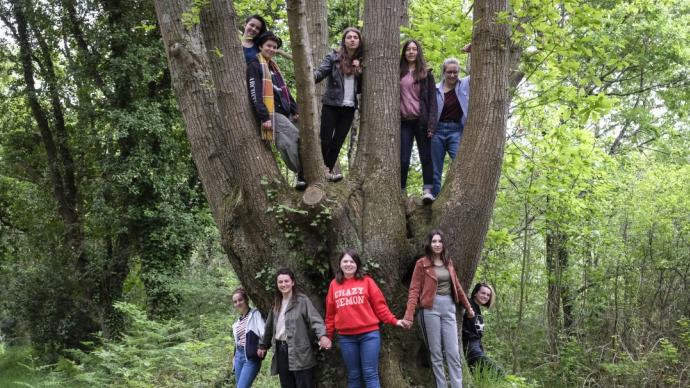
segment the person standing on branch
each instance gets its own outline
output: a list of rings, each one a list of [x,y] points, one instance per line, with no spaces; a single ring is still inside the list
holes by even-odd
[[[423,187],[422,201],[426,204],[432,203],[436,197],[432,194],[433,184],[433,170],[430,141],[436,128],[437,113],[436,88],[431,69],[427,69],[421,44],[414,40],[408,40],[403,44],[400,60],[400,83],[401,139],[401,188],[405,193],[413,143],[416,138],[418,153],[422,167]]]
[[[334,167],[338,159],[339,153],[350,129],[357,106],[357,95],[361,88],[363,45],[360,31],[352,26],[344,30],[339,49],[328,54],[315,70],[313,75],[316,83],[328,78],[328,82],[322,100],[320,136],[323,160],[328,171],[326,176],[329,181],[336,182],[343,179],[342,174],[334,172]]]
[[[259,339],[263,336],[265,323],[258,309],[249,307],[249,299],[246,291],[242,288],[237,288],[232,295],[233,305],[240,315],[232,326],[235,343],[235,353],[233,359],[233,367],[236,379],[236,384],[237,388],[250,388],[260,369],[262,360],[258,356],[258,345]]]
[[[441,189],[444,160],[447,152],[450,156],[451,160],[455,160],[467,120],[469,104],[469,76],[459,79],[460,64],[456,58],[449,58],[444,60],[442,68],[443,78],[441,82],[436,85],[436,98],[438,109],[437,117],[438,123],[434,134],[431,140],[431,154],[433,166],[433,189],[432,194],[437,197]],[[469,52],[469,45],[462,49]]]
[[[426,255],[417,261],[415,265],[409,290],[406,312],[404,318],[406,325],[411,326],[417,305],[421,308],[417,320],[420,326],[424,340],[429,351],[432,370],[434,374],[437,388],[447,388],[448,384],[444,369],[443,359],[445,354],[450,380],[450,387],[455,388],[462,388],[462,372],[456,315],[456,304],[462,304],[466,310],[466,315],[473,318],[474,312],[459,281],[452,261],[446,256],[446,252],[442,230],[431,230],[427,237],[425,248]]]
[[[296,290],[295,275],[289,268],[282,268],[277,272],[276,283],[277,288],[273,305],[266,322],[265,333],[259,343],[258,357],[264,358],[268,349],[275,344],[275,348],[271,368],[272,375],[278,374],[280,382],[282,388],[309,388],[313,386],[312,368],[316,365],[310,338],[312,332],[319,340],[319,348],[324,349],[331,349],[331,341],[326,335],[326,331],[323,320],[308,297]]]
[[[274,141],[276,146],[288,168],[297,174],[297,182],[295,188],[303,191],[307,186],[303,173],[299,151],[299,129],[292,123],[298,119],[297,105],[286,84],[278,66],[273,60],[277,49],[282,46],[282,40],[269,31],[256,38],[259,54],[247,66],[247,82],[250,98],[255,112],[261,123],[261,140]]]
[[[372,278],[364,274],[360,257],[353,249],[346,249],[340,257],[335,277],[330,284],[326,299],[326,328],[328,337],[332,338],[337,331],[338,341],[348,374],[348,388],[355,388],[363,387],[370,388],[380,388],[378,367],[381,339],[379,328],[381,322],[400,327],[407,328],[403,320],[398,320],[391,312],[381,291]]]

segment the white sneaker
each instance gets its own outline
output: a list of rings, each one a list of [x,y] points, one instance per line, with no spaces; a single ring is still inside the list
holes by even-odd
[[[424,192],[423,196],[422,197],[422,202],[427,205],[432,203],[435,201],[435,197],[429,192]]]
[[[343,175],[341,173],[337,173],[327,172],[326,175],[327,180],[331,182],[337,182],[343,179]]]

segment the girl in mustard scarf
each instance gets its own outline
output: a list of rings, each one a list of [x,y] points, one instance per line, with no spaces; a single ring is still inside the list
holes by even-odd
[[[297,106],[286,85],[278,66],[273,60],[277,51],[282,45],[282,40],[269,31],[259,36],[256,41],[260,53],[254,59],[248,63],[247,72],[247,83],[251,102],[261,123],[260,132],[262,140],[274,142],[288,168],[297,174],[297,181],[296,188],[302,190],[306,188],[306,183],[303,178],[299,150],[299,131],[293,122],[298,119]]]

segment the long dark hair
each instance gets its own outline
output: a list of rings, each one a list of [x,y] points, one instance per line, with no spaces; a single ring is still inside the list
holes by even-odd
[[[352,61],[356,59],[361,61],[362,59],[364,49],[363,48],[363,42],[360,30],[354,27],[347,27],[343,32],[338,53],[339,65],[338,65],[340,70],[343,75],[351,75],[355,73],[355,69],[352,65]],[[358,35],[359,39],[359,45],[351,57],[345,46],[345,38],[349,32],[354,32]],[[360,64],[360,70],[361,68],[361,62]]]
[[[400,76],[401,80],[409,71],[409,67],[405,56],[405,52],[410,44],[414,43],[416,46],[418,51],[417,56],[415,60],[415,68],[413,76],[416,83],[426,78],[428,73],[426,62],[424,58],[422,47],[420,43],[413,39],[411,39],[406,41],[403,45],[400,58]]]
[[[492,286],[489,284],[485,282],[478,282],[474,287],[471,293],[470,297],[471,301],[483,286],[487,288],[491,291],[491,295],[489,300],[484,306],[488,308],[489,308],[494,304],[495,300],[495,292]]]
[[[277,314],[280,310],[283,298],[282,294],[277,286],[277,279],[279,275],[288,275],[293,282],[292,294],[291,298],[293,302],[296,298],[297,294],[296,283],[296,278],[294,273],[291,269],[287,267],[283,267],[278,270],[276,274],[274,284],[276,288],[274,299],[273,311]]]
[[[354,249],[350,248],[346,248],[343,252],[338,260],[338,266],[336,270],[335,279],[338,284],[342,284],[345,278],[342,270],[340,264],[343,258],[347,255],[351,257],[356,264],[357,268],[354,277],[359,280],[363,279],[364,275],[362,268],[362,263],[360,258],[358,254]]]
[[[262,26],[261,27],[258,34],[254,37],[254,39],[267,31],[267,25],[266,21],[262,16],[257,14],[253,14],[245,18],[244,24],[242,27],[241,31],[244,32],[244,28],[248,22],[252,19],[255,19],[261,22]]]
[[[432,229],[428,234],[426,240],[425,249],[425,253],[427,257],[431,260],[433,260],[433,255],[434,253],[431,247],[432,240],[435,235],[439,235],[443,244],[443,249],[441,252],[440,256],[445,266],[448,266],[449,262],[446,256],[446,244],[443,231],[439,229]]]

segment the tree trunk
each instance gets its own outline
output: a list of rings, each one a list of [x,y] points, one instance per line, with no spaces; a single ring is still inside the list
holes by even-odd
[[[564,274],[567,268],[568,262],[567,238],[566,234],[559,230],[558,225],[554,222],[549,222],[546,237],[546,265],[548,280],[547,305],[548,336],[550,349],[553,356],[558,354],[559,339],[563,328],[572,323],[572,305]],[[563,321],[560,314],[563,313]]]
[[[304,201],[309,205],[313,205],[321,201],[323,193],[324,178],[323,167],[324,163],[321,153],[318,125],[319,121],[316,100],[316,91],[313,76],[313,62],[309,34],[307,30],[307,19],[304,0],[287,0],[288,23],[290,32],[296,83],[298,94],[300,116],[300,154],[306,180],[310,186],[317,186],[305,192]]]
[[[63,239],[70,256],[68,261],[73,269],[75,283],[80,285],[78,292],[80,299],[77,304],[85,307],[77,311],[76,323],[67,337],[67,342],[76,345],[97,328],[97,324],[91,312],[93,305],[92,298],[93,282],[88,273],[88,260],[84,250],[83,225],[77,209],[78,195],[73,161],[69,147],[69,135],[65,126],[62,106],[59,96],[54,66],[47,45],[40,34],[33,30],[33,38],[39,41],[39,58],[34,53],[31,41],[32,12],[34,5],[30,2],[14,0],[12,4],[13,17],[16,24],[17,40],[24,81],[26,86],[26,95],[32,115],[37,125],[46,154],[50,181],[52,185],[52,193],[64,228]],[[49,118],[39,99],[39,92],[35,86],[34,61],[39,62],[44,73],[44,81],[48,90],[52,118]]]
[[[509,101],[509,74],[515,66],[516,56],[511,55],[512,49],[509,25],[496,20],[498,14],[507,11],[507,1],[484,1],[475,3],[473,13],[474,23],[471,62],[473,70],[470,81],[470,95],[468,119],[456,161],[450,166],[447,179],[438,199],[434,204],[433,224],[439,225],[447,233],[448,251],[456,264],[463,286],[468,289],[480,260],[480,255],[484,240],[489,227],[502,166]]]
[[[233,268],[257,305],[265,310],[270,304],[275,269],[283,265],[290,265],[297,273],[299,285],[320,307],[337,258],[345,247],[352,247],[360,252],[367,270],[380,285],[393,312],[399,316],[403,314],[407,291],[401,280],[421,250],[422,236],[433,226],[441,224],[448,234],[449,248],[466,286],[474,274],[492,211],[502,159],[508,105],[509,31],[507,26],[493,22],[497,13],[507,10],[505,2],[496,1],[475,10],[475,73],[472,82],[471,113],[459,163],[454,164],[443,195],[433,208],[421,207],[406,215],[401,198],[399,176],[399,131],[398,48],[401,2],[374,0],[365,2],[363,98],[360,105],[362,121],[357,155],[351,172],[343,183],[324,185],[326,199],[318,207],[305,206],[300,196],[282,180],[270,151],[260,140],[247,95],[245,65],[238,40],[232,2],[214,0],[201,9],[200,28],[182,25],[181,14],[188,11],[186,0],[156,0],[155,4],[175,89],[191,143],[193,156]],[[411,375],[414,383],[422,385],[414,351],[420,344],[414,333],[384,327],[381,370],[382,386],[408,386]],[[296,57],[302,57],[308,42],[297,42],[305,17],[295,27],[292,6],[303,1],[291,2],[290,28]],[[296,78],[304,80],[310,68],[296,59]],[[298,81],[300,104],[310,99],[308,85]]]

